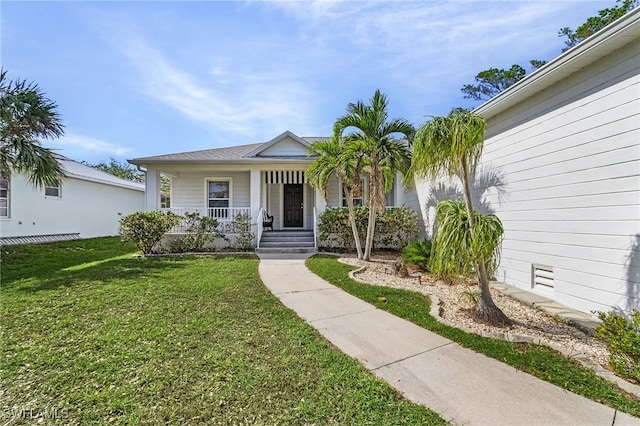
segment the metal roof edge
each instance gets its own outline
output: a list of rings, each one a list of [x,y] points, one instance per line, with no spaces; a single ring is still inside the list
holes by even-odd
[[[610,24],[572,48],[561,54],[515,84],[473,110],[487,119],[492,117],[538,92],[550,86],[561,79],[570,75],[612,52],[630,43],[640,37],[640,6]]]
[[[76,179],[86,181],[112,186],[141,191],[145,191],[145,184],[126,180],[78,162],[64,157],[62,159],[65,176]],[[67,170],[64,166],[64,163],[74,163],[76,168],[89,168],[92,174],[101,174],[106,175],[105,180],[95,176],[91,176],[80,173]]]

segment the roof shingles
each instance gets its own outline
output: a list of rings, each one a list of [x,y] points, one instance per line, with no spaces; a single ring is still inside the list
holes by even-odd
[[[245,160],[254,160],[248,155],[257,150],[262,146],[269,142],[258,143],[228,147],[203,150],[137,158],[128,161],[132,164],[141,165],[151,163],[192,162],[235,162]],[[304,137],[303,139],[309,143],[313,143],[323,139],[328,139],[325,137]],[[268,158],[293,159],[304,159],[307,158],[298,156],[294,157],[279,156]]]

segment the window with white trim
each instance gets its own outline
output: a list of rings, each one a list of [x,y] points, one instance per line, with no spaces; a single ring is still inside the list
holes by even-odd
[[[207,181],[208,201],[209,216],[217,218],[226,218],[230,217],[229,210],[231,206],[231,179],[213,179]]]
[[[360,206],[364,205],[365,181],[363,178],[360,185],[359,192],[360,193],[354,194],[353,201],[354,206]],[[347,203],[346,192],[344,188],[344,183],[340,181],[341,207],[347,207]]]
[[[9,177],[2,175],[0,178],[0,218],[9,218],[10,181]]]
[[[50,185],[45,186],[45,196],[50,197],[55,197],[60,198],[61,196],[61,185],[60,184],[53,186],[48,186]]]

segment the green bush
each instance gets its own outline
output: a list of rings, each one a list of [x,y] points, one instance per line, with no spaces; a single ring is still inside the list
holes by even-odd
[[[419,230],[417,213],[405,207],[397,207],[386,210],[377,216],[374,243],[375,248],[393,248],[399,250],[415,237]],[[318,237],[321,245],[330,249],[351,250],[356,248],[347,208],[328,208],[319,216]],[[355,219],[361,242],[365,242],[369,211],[367,206],[359,206],[354,209]]]
[[[121,236],[122,241],[135,243],[139,249],[146,255],[153,253],[153,249],[160,241],[166,232],[181,222],[179,221],[183,218],[170,212],[164,213],[157,211],[150,211],[146,212],[140,211],[120,218]]]
[[[229,224],[227,228],[230,233],[236,234],[234,241],[233,239],[232,247],[239,250],[250,250],[253,246],[255,235],[251,230],[251,216],[245,213],[241,213],[233,217],[233,219]]]
[[[620,314],[600,312],[598,315],[603,322],[595,331],[595,337],[607,344],[611,355],[609,362],[614,371],[622,377],[628,378],[640,382],[640,311],[634,308],[629,321]]]
[[[407,264],[417,266],[428,271],[428,266],[431,253],[432,243],[431,239],[425,238],[426,239],[410,242],[402,251],[402,260]]]
[[[207,243],[219,238],[228,241],[228,239],[219,229],[219,223],[217,219],[206,216],[202,216],[197,212],[193,212],[184,214],[184,219],[182,220],[186,235],[178,237],[169,243],[169,251],[174,253],[177,252],[196,252],[203,251]]]
[[[380,246],[399,250],[406,246],[419,232],[418,222],[419,218],[417,213],[409,208],[401,207],[394,207],[386,210],[381,214],[379,214],[376,220],[376,241]]]
[[[318,228],[318,236],[320,244],[325,247],[332,249],[342,249],[350,250],[355,249],[355,243],[351,226],[349,222],[348,208],[329,208],[320,214]],[[363,243],[366,237],[366,229],[368,218],[368,208],[360,206],[354,208],[354,213],[360,239]]]

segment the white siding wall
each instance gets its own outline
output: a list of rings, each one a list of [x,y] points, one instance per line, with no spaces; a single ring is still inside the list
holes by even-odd
[[[23,175],[14,175],[11,180],[10,205],[10,218],[0,220],[0,237],[34,236],[71,233],[79,233],[81,238],[89,238],[103,236],[119,235],[119,221],[121,217],[144,209],[144,191],[129,189],[72,178],[64,179],[61,188],[61,197],[45,197],[44,188],[34,188]]]
[[[506,195],[501,201],[495,191],[488,190],[485,197],[505,225],[502,261],[497,274],[498,279],[525,289],[531,289],[531,264],[553,266],[555,286],[550,296],[562,303],[584,311],[620,309],[627,311],[640,306],[640,44],[634,43],[561,81],[506,112],[489,119],[483,164],[503,173]]]
[[[327,191],[327,207],[341,207],[340,191],[339,180],[335,177],[330,178],[330,179]]]
[[[432,232],[432,220],[435,214],[431,212],[427,204],[430,195],[429,191],[430,185],[426,180],[421,180],[415,183],[415,187],[407,191],[404,196],[404,206],[409,208],[417,212],[420,222],[420,231],[419,238],[422,238],[426,236],[431,236]]]
[[[208,171],[199,171],[197,172],[180,172],[178,176],[172,179],[172,207],[181,207],[202,208],[207,206],[207,189],[206,182],[207,178],[232,178],[232,207],[249,207],[250,203],[250,172]]]
[[[313,229],[313,213],[315,202],[315,196],[314,189],[309,185],[305,183],[304,190],[304,209],[305,207],[304,216],[304,222],[306,229]]]
[[[274,229],[277,230],[282,229],[282,219],[281,215],[282,205],[282,198],[281,194],[282,190],[282,185],[278,184],[267,184],[268,198],[268,213],[274,217]]]

